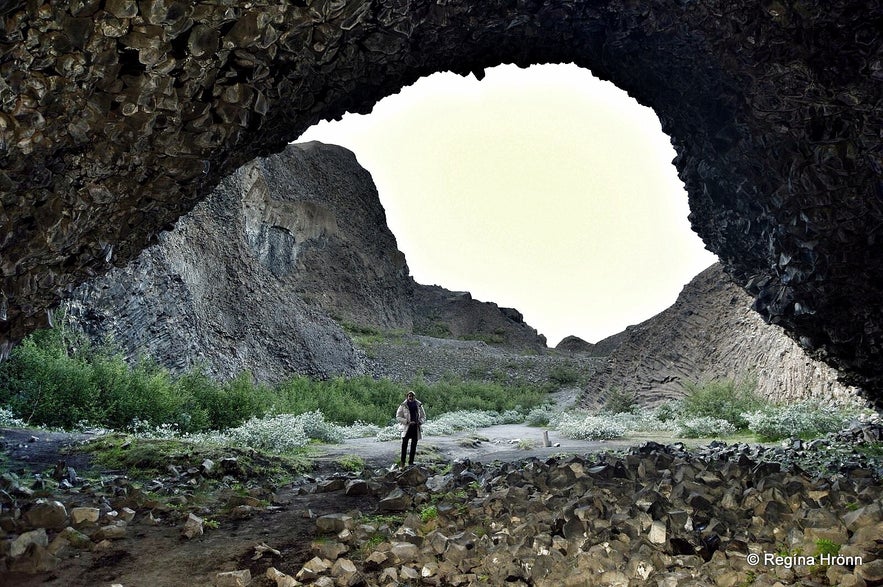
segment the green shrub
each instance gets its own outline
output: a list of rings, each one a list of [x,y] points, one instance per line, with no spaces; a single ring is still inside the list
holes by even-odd
[[[617,387],[611,389],[603,407],[602,412],[611,414],[626,413],[636,413],[638,409],[637,394],[633,391],[627,391]]]
[[[99,423],[113,428],[124,429],[138,419],[154,425],[174,423],[188,430],[190,423],[182,409],[185,398],[179,393],[168,371],[149,360],[141,360],[131,368],[119,354],[111,357],[100,355],[92,359],[91,372],[94,383],[98,390],[98,403],[102,413]]]
[[[731,380],[717,380],[701,385],[687,385],[688,393],[681,401],[682,414],[686,418],[696,418],[707,417],[725,420],[730,423],[738,430],[745,430],[748,426],[748,422],[742,414],[752,412],[761,408],[766,403],[754,394],[755,383],[747,383],[737,384]]]
[[[341,427],[327,421],[322,413],[318,411],[300,414],[297,418],[304,433],[309,439],[330,443],[341,443],[344,439],[344,434],[341,429]]]
[[[82,420],[97,421],[101,419],[98,390],[87,361],[77,356],[68,356],[68,340],[59,329],[41,330],[28,337],[13,350],[8,360],[0,364],[0,402],[28,424],[56,427],[72,427]]]
[[[194,437],[196,441],[211,442],[219,444],[231,444],[278,453],[291,452],[304,446],[311,440],[305,429],[305,421],[313,418],[312,414],[308,416],[302,415],[281,414],[275,416],[260,418],[254,417],[239,426],[227,430],[223,432],[213,433]],[[311,424],[307,423],[308,429]]]
[[[662,422],[670,422],[675,420],[680,414],[680,403],[673,401],[666,401],[656,407],[653,411],[655,418]]]
[[[560,411],[557,407],[550,405],[544,405],[531,409],[525,418],[525,423],[530,426],[543,426],[548,425],[553,417]]]
[[[381,427],[389,425],[408,388],[415,390],[433,419],[451,411],[482,411],[503,413],[517,408],[522,414],[548,400],[547,390],[526,384],[511,385],[500,382],[481,382],[448,378],[432,385],[419,380],[407,385],[368,377],[340,378],[322,381],[296,377],[271,387],[255,383],[250,373],[242,373],[231,381],[220,383],[213,380],[201,369],[195,369],[181,376],[173,376],[169,371],[146,359],[131,365],[110,345],[94,348],[77,334],[58,328],[35,332],[15,348],[9,360],[0,364],[0,404],[14,417],[27,424],[66,428],[72,428],[83,422],[119,429],[141,430],[174,428],[183,433],[238,428],[247,422],[275,414],[321,414],[327,421],[342,424],[359,422],[362,436],[373,436]],[[317,429],[318,438],[331,433]]]
[[[579,372],[574,366],[567,364],[556,364],[549,370],[549,380],[560,386],[576,384],[579,380]]]
[[[420,513],[420,518],[423,523],[427,523],[438,518],[438,510],[436,505],[430,505],[423,508]]]
[[[425,326],[421,327],[417,326],[414,330],[415,334],[427,336],[435,338],[451,338],[452,334],[449,325],[439,320],[431,322]]]

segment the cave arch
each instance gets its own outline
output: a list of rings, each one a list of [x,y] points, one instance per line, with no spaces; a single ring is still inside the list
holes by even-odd
[[[484,68],[506,62],[521,65],[572,62],[615,84],[655,111],[679,154],[674,162],[688,190],[693,227],[736,280],[754,296],[756,309],[769,320],[780,324],[812,352],[834,365],[878,399],[883,378],[882,258],[878,232],[883,223],[883,160],[880,134],[883,11],[879,0],[710,1],[556,0],[333,0],[214,2],[167,0],[74,0],[43,5],[23,0],[1,0],[0,5],[0,299],[0,334],[7,345],[45,322],[45,311],[77,283],[131,258],[235,168],[254,157],[278,151],[318,120],[371,109],[376,101],[436,70],[481,76]]]

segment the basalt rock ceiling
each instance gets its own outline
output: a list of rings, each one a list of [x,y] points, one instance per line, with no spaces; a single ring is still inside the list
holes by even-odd
[[[205,0],[0,0],[0,335],[5,346],[47,322],[47,311],[78,282],[128,261],[232,171],[255,156],[277,152],[315,122],[350,112],[369,112],[376,101],[433,72],[448,70],[467,75],[501,63],[529,64],[573,62],[628,91],[639,102],[653,108],[678,151],[675,164],[689,192],[692,225],[734,279],[755,297],[757,310],[879,399],[883,393],[883,158],[880,114],[883,110],[883,5],[880,0],[589,0]]]

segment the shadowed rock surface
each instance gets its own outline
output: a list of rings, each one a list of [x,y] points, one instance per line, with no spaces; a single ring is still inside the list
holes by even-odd
[[[276,381],[297,373],[319,377],[363,374],[376,370],[340,326],[366,331],[397,331],[410,334],[415,324],[432,324],[454,337],[492,338],[510,347],[544,349],[545,339],[523,321],[517,312],[471,299],[469,295],[415,283],[391,233],[370,174],[359,165],[354,155],[344,148],[317,143],[289,146],[283,153],[248,163],[222,182],[212,194],[127,268],[117,269],[77,289],[67,305],[74,318],[95,340],[112,339],[131,357],[146,353],[177,372],[201,364],[214,377],[229,378],[247,369],[260,381]]]
[[[602,403],[612,389],[635,391],[641,404],[650,405],[682,396],[688,384],[699,384],[715,380],[756,381],[758,394],[779,401],[789,401],[808,398],[830,400],[855,395],[858,391],[837,381],[837,372],[826,365],[812,359],[777,327],[765,324],[750,308],[751,298],[727,278],[719,264],[714,264],[685,286],[674,305],[652,318],[628,329],[617,337],[621,342],[608,358],[607,363],[590,381],[584,392],[582,403],[588,405]]]
[[[754,296],[754,307],[767,319],[781,325],[805,347],[865,385],[876,398],[883,387],[883,266],[878,232],[883,220],[879,122],[883,52],[881,0],[808,0],[794,3],[735,0],[634,2],[627,0],[537,2],[393,0],[289,3],[261,0],[246,2],[90,1],[43,3],[7,0],[0,5],[0,340],[4,348],[47,320],[45,311],[81,282],[107,270],[110,262],[124,265],[228,175],[256,156],[279,151],[316,121],[369,110],[380,99],[435,71],[475,72],[505,62],[519,64],[574,62],[609,80],[655,111],[678,154],[674,162],[688,190],[693,226],[731,275]]]

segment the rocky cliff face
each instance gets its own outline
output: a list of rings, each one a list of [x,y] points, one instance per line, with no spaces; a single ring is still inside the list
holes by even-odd
[[[213,193],[133,263],[78,288],[68,303],[71,313],[94,338],[113,338],[129,355],[148,354],[176,371],[202,364],[213,377],[228,378],[243,370],[251,371],[260,381],[274,381],[296,373],[319,377],[361,374],[371,369],[340,326],[411,332],[415,324],[433,323],[453,336],[481,338],[493,335],[515,346],[543,347],[546,340],[525,324],[518,313],[435,287],[417,285],[410,277],[406,261],[386,223],[385,215],[370,174],[358,165],[354,155],[343,148],[316,143],[289,146],[283,153],[247,164],[221,183]]]
[[[359,286],[340,291],[351,284],[339,277],[340,288],[329,288],[321,301],[331,311],[343,304],[371,312],[382,323],[400,324],[408,318],[405,309],[396,300],[408,291],[404,259],[392,257],[383,265],[375,251],[395,243],[376,207],[363,214],[349,213],[371,203],[363,201],[367,173],[342,175],[330,190],[327,184],[334,168],[357,168],[351,152],[312,144],[290,148],[280,156],[252,161],[224,181],[214,193],[128,266],[78,288],[70,301],[71,311],[95,338],[111,337],[131,356],[145,353],[176,371],[202,364],[213,377],[226,378],[249,369],[259,380],[276,380],[294,372],[320,377],[336,374],[355,374],[364,371],[364,361],[340,326],[309,295],[334,267],[311,271],[329,250],[339,262],[337,267],[360,277]],[[375,232],[372,246],[358,240],[358,235]],[[367,256],[376,257],[370,271],[363,270]],[[316,166],[316,158],[327,162]]]
[[[778,327],[766,324],[750,307],[752,298],[731,282],[717,263],[700,274],[685,287],[674,305],[656,316],[617,335],[619,344],[609,357],[606,365],[592,380],[584,391],[581,403],[587,406],[602,404],[611,389],[636,390],[641,404],[653,405],[663,400],[683,396],[687,385],[721,379],[740,381],[756,379],[758,393],[779,401],[811,397],[823,400],[855,394],[856,390],[838,382],[836,371],[810,357]]]
[[[469,292],[453,292],[438,286],[417,285],[414,292],[414,333],[445,338],[462,338],[480,340],[492,343],[504,344],[509,347],[535,349],[546,347],[546,338],[524,322],[523,316],[518,310],[511,308],[502,308],[491,302],[483,302],[473,299]]]

